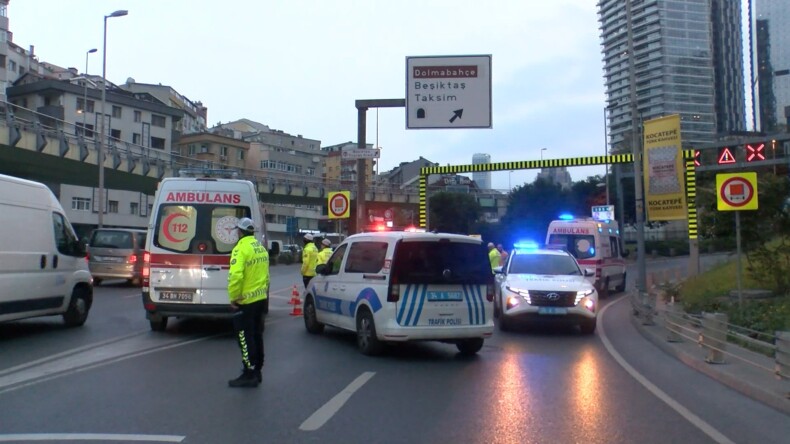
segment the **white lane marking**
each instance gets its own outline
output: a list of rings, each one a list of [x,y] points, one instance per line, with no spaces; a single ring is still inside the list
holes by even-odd
[[[622,367],[636,380],[655,396],[716,442],[722,444],[735,444],[731,440],[712,426],[689,410],[652,383],[635,369],[616,351],[606,335],[602,322],[598,324],[599,335],[604,346],[617,363]],[[608,308],[626,298],[625,295],[602,308],[599,315],[603,318],[604,314]]]
[[[0,371],[0,377],[20,370],[47,362],[52,361],[65,356],[75,354],[87,350],[92,349],[116,342],[119,342],[130,338],[148,333],[148,329],[140,332],[114,338],[90,344],[43,358],[22,364]]]
[[[358,390],[375,375],[375,372],[364,372],[347,386],[346,388],[336,395],[330,400],[315,412],[300,425],[299,429],[305,431],[315,431],[324,425],[333,415],[337,413],[356,391]]]
[[[0,442],[9,442],[14,441],[18,442],[39,441],[73,441],[77,440],[86,441],[120,441],[151,442],[182,442],[186,436],[166,435],[117,434],[70,433],[57,434],[59,433],[40,433],[38,434],[12,434],[0,435]]]

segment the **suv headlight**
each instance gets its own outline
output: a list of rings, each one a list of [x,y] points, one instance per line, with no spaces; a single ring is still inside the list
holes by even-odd
[[[528,289],[522,289],[514,287],[508,286],[505,287],[509,292],[514,293],[519,296],[525,301],[529,304],[531,305],[531,300]]]
[[[594,289],[587,289],[589,290],[584,290],[578,291],[575,300],[575,305],[578,305],[579,303],[583,298],[591,296],[595,291]]]

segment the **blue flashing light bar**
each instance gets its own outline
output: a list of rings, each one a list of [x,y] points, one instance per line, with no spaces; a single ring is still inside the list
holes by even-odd
[[[562,213],[559,217],[560,220],[572,220],[574,219],[573,215],[565,213],[563,215]]]
[[[521,241],[514,244],[514,249],[517,250],[535,250],[539,248],[539,246],[537,243],[530,241]]]

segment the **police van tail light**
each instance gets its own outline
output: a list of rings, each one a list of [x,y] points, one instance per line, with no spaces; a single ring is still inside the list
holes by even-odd
[[[487,301],[492,302],[493,302],[494,298],[495,288],[493,284],[487,284],[486,287],[486,297]]]
[[[150,273],[150,253],[146,250],[143,255],[142,279],[142,286],[147,289],[149,285]]]
[[[397,276],[393,274],[390,280],[387,298],[387,302],[398,302],[400,295],[400,287]]]

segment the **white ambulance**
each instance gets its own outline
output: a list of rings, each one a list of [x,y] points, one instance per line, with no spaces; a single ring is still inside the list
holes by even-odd
[[[144,261],[142,296],[145,309],[152,331],[165,331],[169,317],[228,317],[232,314],[227,293],[230,254],[238,239],[235,225],[241,217],[252,218],[256,227],[256,234],[263,243],[265,234],[264,223],[256,189],[253,183],[245,180],[204,177],[166,178],[159,184],[149,222]]]
[[[594,269],[594,284],[600,296],[607,296],[612,289],[616,292],[621,292],[625,290],[626,282],[626,266],[622,247],[621,234],[617,222],[612,220],[598,220],[590,218],[579,218],[563,215],[561,219],[552,221],[549,225],[546,238],[546,247],[551,248],[563,248],[575,257],[582,268]]]

